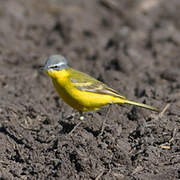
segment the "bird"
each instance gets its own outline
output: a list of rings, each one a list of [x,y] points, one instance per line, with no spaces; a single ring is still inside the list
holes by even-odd
[[[87,74],[74,69],[69,66],[67,61],[64,56],[57,54],[59,55],[52,55],[47,59],[43,68],[49,77],[50,77],[55,88],[60,97],[70,106],[74,109],[78,111],[80,115],[80,119],[82,120],[84,119],[83,112],[99,110],[101,107],[113,104],[127,104],[137,106],[151,110],[157,112],[161,112],[158,108],[145,104],[129,100],[124,96],[123,96],[118,92],[102,82],[94,78]]]

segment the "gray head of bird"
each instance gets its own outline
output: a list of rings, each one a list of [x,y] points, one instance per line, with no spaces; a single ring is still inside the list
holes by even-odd
[[[68,66],[66,58],[60,55],[53,55],[49,57],[46,62],[43,69],[47,71],[56,70],[62,70],[67,68]]]

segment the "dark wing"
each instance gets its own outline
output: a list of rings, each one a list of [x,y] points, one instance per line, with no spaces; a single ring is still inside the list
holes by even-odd
[[[82,91],[86,91],[96,93],[102,94],[111,95],[115,97],[119,97],[123,99],[127,99],[123,96],[122,96],[116,91],[108,87],[108,86],[101,82],[86,74],[79,71],[73,70],[74,69],[69,69],[70,71],[69,79],[75,88],[76,88]]]

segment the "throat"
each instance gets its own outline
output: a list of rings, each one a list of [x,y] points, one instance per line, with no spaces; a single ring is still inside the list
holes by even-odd
[[[66,77],[68,76],[68,72],[67,69],[62,69],[64,70],[51,70],[47,71],[48,76],[49,76],[53,79],[62,80]]]

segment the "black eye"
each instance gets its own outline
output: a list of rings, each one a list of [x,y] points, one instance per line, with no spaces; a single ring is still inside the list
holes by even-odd
[[[53,68],[58,68],[57,64],[56,66],[53,66]]]

